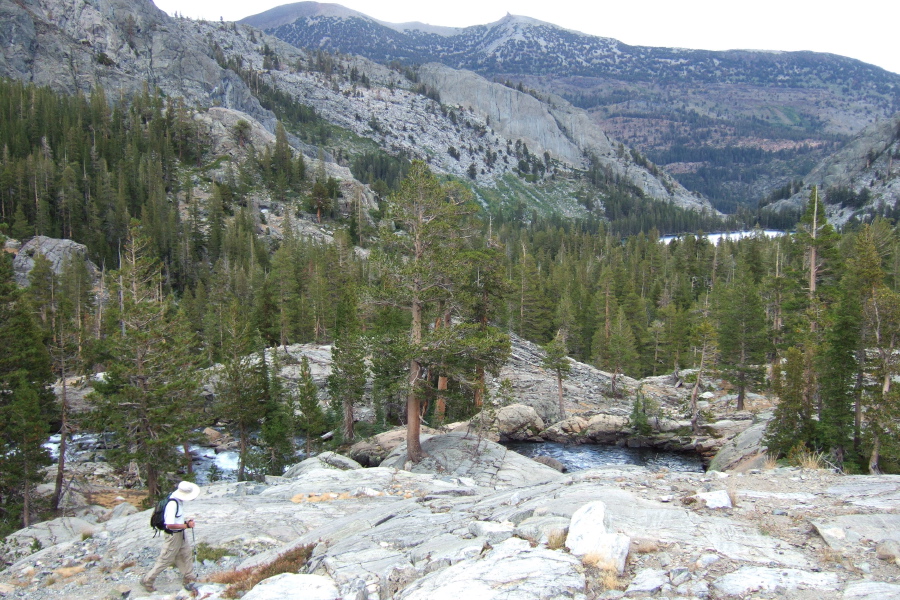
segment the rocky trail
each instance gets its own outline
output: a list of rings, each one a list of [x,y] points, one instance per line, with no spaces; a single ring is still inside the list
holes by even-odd
[[[361,468],[352,460],[328,452],[295,465],[285,476],[260,483],[229,483],[207,486],[189,508],[198,521],[195,539],[223,556],[203,561],[199,569],[202,580],[221,572],[265,564],[292,548],[310,546],[313,553],[301,573],[280,575],[257,585],[243,598],[388,599],[415,600],[458,597],[520,599],[576,598],[759,598],[873,600],[900,598],[900,563],[897,540],[900,529],[900,476],[846,476],[829,471],[789,468],[700,473],[653,471],[640,467],[611,467],[563,474],[483,439],[460,432],[426,438],[422,444],[430,458],[409,471],[402,470],[405,449],[400,445],[376,468]],[[2,554],[11,565],[0,574],[0,597],[33,599],[166,598],[188,597],[174,571],[166,571],[158,580],[158,591],[150,596],[137,582],[156,558],[161,539],[151,536],[148,511],[139,512],[126,502],[96,517],[97,509],[22,530],[8,538]],[[205,582],[198,597],[223,598],[225,585]]]

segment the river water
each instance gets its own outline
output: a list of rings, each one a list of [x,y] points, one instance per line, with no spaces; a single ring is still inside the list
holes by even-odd
[[[699,457],[691,454],[658,451],[650,448],[632,448],[595,444],[573,445],[552,442],[536,443],[505,443],[507,448],[528,457],[549,456],[561,462],[570,472],[611,465],[640,465],[656,470],[703,472],[705,467]],[[235,481],[239,460],[238,451],[225,451],[216,453],[214,449],[191,444],[190,449],[193,456],[193,468],[195,480],[198,484],[203,485],[219,481]],[[73,435],[67,454],[70,460],[89,454],[101,459],[104,443],[101,435]],[[44,445],[50,452],[54,460],[58,460],[59,436],[55,435]],[[307,457],[302,453],[303,439],[298,439],[296,463]]]
[[[702,472],[705,470],[702,462],[698,456],[690,454],[658,451],[651,448],[631,448],[608,445],[587,444],[575,445],[552,442],[535,443],[524,442],[504,444],[507,448],[528,457],[548,456],[561,462],[570,472],[611,465],[639,465],[655,470],[665,469],[672,471]]]

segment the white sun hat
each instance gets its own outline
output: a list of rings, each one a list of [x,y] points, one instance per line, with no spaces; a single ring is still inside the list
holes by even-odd
[[[200,487],[194,483],[186,481],[182,481],[178,485],[177,489],[171,494],[171,497],[184,501],[189,501],[198,497],[200,493]]]

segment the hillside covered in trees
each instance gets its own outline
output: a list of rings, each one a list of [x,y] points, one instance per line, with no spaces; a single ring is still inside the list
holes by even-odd
[[[353,171],[380,191],[376,208],[346,196],[323,162],[292,151],[286,136],[302,136],[305,119],[284,116],[270,145],[253,146],[247,122],[238,122],[227,134],[243,154],[215,155],[213,135],[184,103],[149,90],[130,99],[60,95],[21,83],[1,82],[0,92],[0,233],[21,243],[38,234],[82,242],[102,273],[95,282],[80,262],[70,261],[58,275],[38,256],[26,290],[14,287],[8,252],[0,263],[0,339],[7,351],[0,363],[0,531],[15,529],[56,508],[37,501],[32,492],[50,458],[41,445],[51,431],[101,431],[114,441],[110,459],[118,469],[135,463],[152,496],[166,487],[168,474],[190,470],[186,445],[210,419],[225,419],[241,438],[241,478],[280,473],[294,459],[293,436],[336,429],[339,442],[402,422],[410,424],[410,458],[416,459],[418,413],[434,424],[467,418],[490,400],[484,381],[507,360],[510,331],[615,374],[639,377],[698,367],[730,379],[739,390],[772,386],[781,398],[768,444],[774,453],[786,454],[798,445],[828,453],[832,461],[851,471],[898,471],[897,396],[891,382],[899,367],[893,351],[900,332],[897,238],[892,223],[882,220],[838,234],[825,222],[823,205],[814,191],[795,234],[712,244],[699,234],[660,244],[660,222],[694,232],[717,223],[669,206],[643,203],[634,191],[589,172],[585,181],[609,193],[608,218],[572,219],[526,211],[523,205],[489,209],[477,201],[468,182],[434,175],[422,161],[389,160],[377,153],[358,158]],[[287,392],[262,356],[263,348],[308,342],[333,344],[334,370],[328,384],[330,406],[323,412],[310,388]],[[46,391],[54,377],[97,374],[91,412],[74,415]],[[369,381],[376,422],[354,425],[353,413]],[[207,413],[199,390],[215,364],[213,412]]]

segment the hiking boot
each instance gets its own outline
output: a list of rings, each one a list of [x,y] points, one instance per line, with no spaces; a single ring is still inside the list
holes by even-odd
[[[145,578],[144,578],[140,580],[140,584],[149,592],[154,592],[155,590],[154,582]]]
[[[190,581],[184,581],[183,584],[183,588],[188,591],[191,592],[196,592],[197,590],[197,584],[192,580],[188,580]]]

